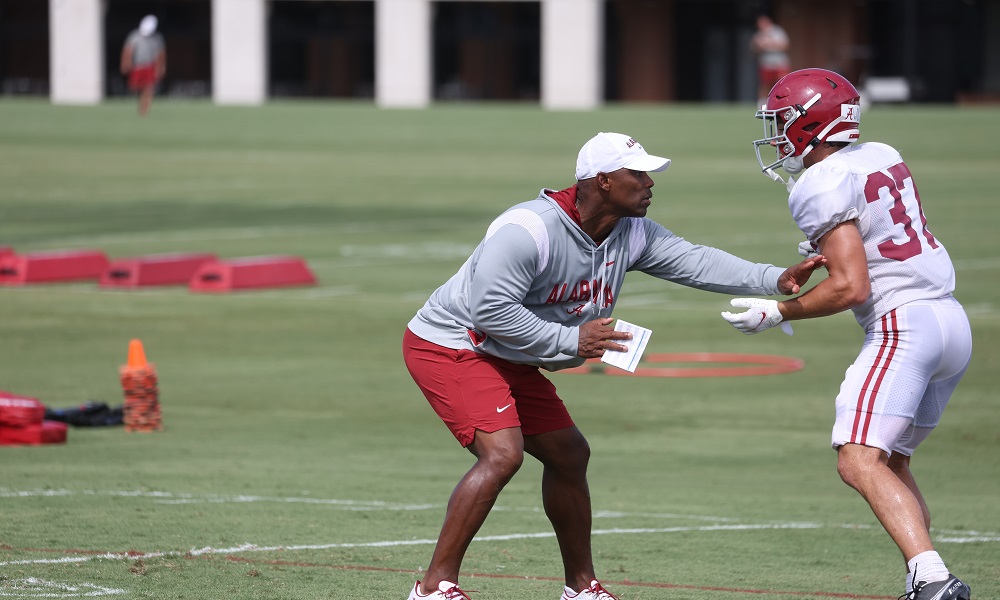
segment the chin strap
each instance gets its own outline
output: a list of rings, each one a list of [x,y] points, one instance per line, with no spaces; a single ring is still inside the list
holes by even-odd
[[[792,190],[796,182],[795,178],[791,175],[788,176],[788,180],[786,181],[772,169],[766,169],[763,173],[773,180],[784,184],[788,192],[791,193]]]

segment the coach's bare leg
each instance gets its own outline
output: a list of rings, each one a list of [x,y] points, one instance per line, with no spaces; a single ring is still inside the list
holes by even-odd
[[[592,559],[591,542],[592,519],[590,494],[586,474],[590,456],[589,444],[576,426],[544,434],[525,437],[525,451],[540,461],[544,467],[543,472],[542,491],[544,508],[555,532],[564,564],[566,585],[577,591],[587,588],[592,580],[596,578]]]
[[[139,96],[139,114],[144,117],[148,112],[151,105],[155,90],[153,86],[148,86],[141,89]]]
[[[500,492],[518,470],[523,462],[524,442],[520,428],[509,428],[492,433],[477,431],[473,443],[467,447],[477,458],[476,462],[460,481],[450,497],[444,522],[429,566],[421,583],[422,593],[435,592],[440,581],[457,582],[462,561],[470,543],[487,518]]]
[[[894,469],[890,468],[888,457],[881,449],[854,444],[847,444],[838,448],[838,471],[842,479],[863,496],[889,535],[900,549],[905,560],[909,560],[918,554],[934,549],[929,534],[929,516],[924,502],[911,475],[908,482]],[[910,474],[907,466],[905,473]]]

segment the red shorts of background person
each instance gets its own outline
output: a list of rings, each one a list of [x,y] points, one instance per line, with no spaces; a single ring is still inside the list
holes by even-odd
[[[150,86],[154,85],[157,81],[156,64],[152,64],[135,68],[130,71],[128,78],[128,88],[133,91],[138,91]]]
[[[790,73],[790,67],[760,67],[758,71],[758,76],[762,86],[770,90],[779,79]]]
[[[473,443],[476,429],[489,433],[512,427],[520,427],[523,435],[536,435],[570,427],[574,424],[554,385],[534,366],[516,364],[469,350],[455,350],[437,345],[420,338],[407,329],[403,339],[403,357],[408,370],[432,407],[463,447]]]

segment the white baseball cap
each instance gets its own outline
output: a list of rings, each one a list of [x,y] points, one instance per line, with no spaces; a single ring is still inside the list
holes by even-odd
[[[622,168],[647,172],[659,172],[665,170],[670,164],[670,159],[648,154],[640,144],[630,136],[617,133],[601,132],[587,142],[580,150],[576,165],[576,177],[578,181],[594,177],[599,173],[609,173]]]
[[[140,21],[139,30],[140,34],[147,37],[151,35],[156,31],[158,24],[157,18],[153,15],[147,15]]]

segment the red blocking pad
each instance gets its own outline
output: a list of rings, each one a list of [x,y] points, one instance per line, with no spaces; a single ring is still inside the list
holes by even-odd
[[[146,286],[173,285],[187,285],[195,273],[203,264],[218,259],[214,253],[174,253],[150,255],[114,260],[104,270],[99,281],[100,287],[109,287],[130,288]]]
[[[45,407],[37,398],[20,395],[0,390],[0,427],[20,427],[41,424],[45,415]]]
[[[235,290],[314,285],[317,281],[303,258],[291,256],[261,256],[213,261],[202,265],[189,282],[189,290],[196,292],[225,292]]]
[[[38,424],[21,427],[0,427],[0,445],[32,445],[65,443],[67,438],[67,424],[56,421],[44,421]]]
[[[14,254],[14,249],[8,246],[0,246],[0,257],[2,257],[8,255]]]
[[[11,254],[0,257],[0,284],[11,285],[79,280],[97,280],[110,261],[103,252],[95,250],[58,250],[20,254]]]

